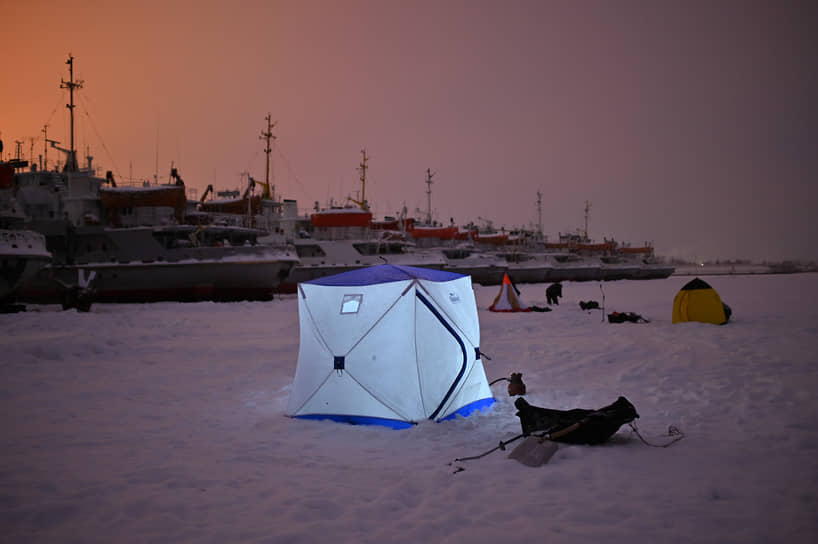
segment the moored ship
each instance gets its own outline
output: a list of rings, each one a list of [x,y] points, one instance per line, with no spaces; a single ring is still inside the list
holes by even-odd
[[[18,297],[25,302],[46,303],[65,302],[66,293],[78,286],[93,293],[93,300],[103,302],[125,302],[270,299],[298,259],[288,248],[258,243],[259,230],[226,225],[185,225],[186,196],[184,183],[174,168],[171,172],[172,182],[164,185],[139,184],[130,186],[117,185],[111,172],[104,179],[96,175],[89,156],[85,168],[79,168],[73,141],[73,93],[80,85],[73,80],[73,57],[68,58],[70,79],[62,84],[71,94],[68,107],[71,114],[71,147],[60,150],[66,154],[62,170],[41,169],[18,162],[11,166],[11,182],[0,190],[0,201],[14,200],[23,215],[23,228],[37,232],[43,236],[53,260],[19,288]]]

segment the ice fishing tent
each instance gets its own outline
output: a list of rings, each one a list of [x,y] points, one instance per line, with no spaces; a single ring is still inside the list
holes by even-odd
[[[731,313],[730,307],[723,303],[718,293],[707,283],[699,278],[695,278],[682,287],[674,298],[672,318],[672,323],[693,321],[717,324],[725,324],[729,320]]]
[[[469,276],[436,270],[386,264],[343,273],[302,283],[298,287],[300,342],[296,371],[287,409],[289,416],[333,420],[359,424],[380,424],[398,428],[408,427],[424,418],[439,421],[470,413],[494,403],[479,353],[480,330],[476,304]]]
[[[499,292],[488,310],[495,312],[508,312],[531,311],[519,298],[509,278],[508,274],[505,274]]]

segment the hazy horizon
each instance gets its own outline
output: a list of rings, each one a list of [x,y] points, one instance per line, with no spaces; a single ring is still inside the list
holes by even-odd
[[[542,191],[542,227],[548,238],[583,229],[585,201],[590,201],[589,237],[637,244],[652,242],[658,255],[699,260],[818,260],[817,111],[818,82],[814,59],[818,46],[818,4],[809,1],[623,2],[493,1],[333,1],[144,2],[134,5],[80,1],[70,6],[35,0],[25,3],[0,2],[6,24],[0,38],[7,81],[0,89],[0,137],[4,142],[3,158],[12,157],[19,140],[26,158],[43,154],[43,127],[48,124],[48,137],[68,146],[67,92],[60,88],[69,54],[75,57],[75,77],[84,83],[78,94],[76,141],[80,162],[88,150],[100,171],[112,170],[118,180],[166,179],[173,163],[190,189],[242,189],[242,172],[264,179],[264,143],[260,138],[268,112],[276,122],[272,174],[277,195],[297,200],[301,211],[358,196],[361,148],[370,156],[366,195],[376,217],[395,215],[403,208],[426,215],[426,168],[436,173],[432,187],[433,218],[443,223],[491,220],[496,228],[535,227],[538,221],[537,192]],[[49,163],[57,159],[57,150],[48,149]]]

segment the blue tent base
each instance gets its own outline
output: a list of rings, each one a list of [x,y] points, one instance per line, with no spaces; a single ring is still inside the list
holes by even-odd
[[[478,410],[482,411],[494,404],[495,400],[492,396],[491,397],[475,401],[460,408],[451,414],[438,421],[445,421],[454,419],[459,416],[463,417],[467,417],[474,412]]]
[[[372,417],[334,414],[306,414],[293,416],[300,419],[321,420],[326,420],[354,425],[372,425],[383,426],[395,429],[406,429],[414,426],[417,422],[410,422],[406,421]],[[457,417],[467,417],[474,412],[478,410],[483,410],[489,407],[495,402],[494,398],[491,397],[470,403],[460,408],[456,411],[442,419],[439,422],[451,420]]]
[[[305,415],[298,415],[293,417],[302,419],[321,420],[328,420],[341,423],[345,423],[353,425],[372,425],[385,426],[394,429],[404,429],[412,427],[415,423],[406,421],[364,416],[358,416],[331,414],[307,414]]]

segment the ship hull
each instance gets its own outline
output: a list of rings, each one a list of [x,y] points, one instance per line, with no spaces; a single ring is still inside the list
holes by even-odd
[[[316,279],[371,266],[379,264],[373,261],[372,263],[349,265],[345,264],[331,265],[321,265],[299,264],[293,267],[291,271],[275,290],[276,293],[285,294],[291,294],[297,292],[298,284]],[[395,264],[406,266],[413,266],[422,268],[443,269],[442,264],[431,264],[421,262],[412,264],[394,263]]]
[[[599,267],[590,267],[562,268],[554,268],[548,281],[553,282],[576,281],[598,281],[602,280],[601,271]]]
[[[502,284],[502,280],[508,269],[501,266],[495,266],[481,267],[465,265],[452,264],[448,264],[442,269],[455,273],[471,276],[472,283],[486,286]]]
[[[600,269],[600,276],[603,281],[612,281],[630,279],[638,279],[641,273],[641,267],[638,265],[609,265],[603,264]]]
[[[14,299],[17,292],[33,278],[41,270],[50,262],[50,257],[34,257],[0,256],[0,301],[4,301]]]
[[[529,267],[521,266],[515,266],[511,263],[507,270],[509,277],[515,284],[528,283],[545,283],[553,280],[554,276],[552,267],[548,266],[533,266]]]
[[[19,297],[22,301],[32,303],[62,303],[65,295],[64,285],[76,284],[80,272],[88,276],[93,270],[94,276],[90,284],[95,302],[139,303],[143,302],[176,301],[182,302],[205,301],[271,300],[281,282],[289,273],[295,261],[271,260],[215,261],[202,261],[190,260],[176,263],[89,263],[82,265],[57,265],[44,268],[20,290]]]
[[[348,239],[330,240],[315,240],[308,239],[295,241],[294,246],[299,260],[276,291],[282,293],[295,293],[298,284],[315,279],[362,268],[386,263],[395,265],[437,269],[443,269],[446,263],[442,255],[435,252],[415,251],[399,241],[381,241]]]
[[[29,281],[42,269],[50,263],[52,258],[50,253],[46,250],[44,237],[37,233],[23,230],[1,230],[0,235],[0,302],[7,302],[15,300],[17,291]]]
[[[669,277],[675,273],[676,267],[657,264],[642,264],[639,269],[634,279],[663,279]]]

